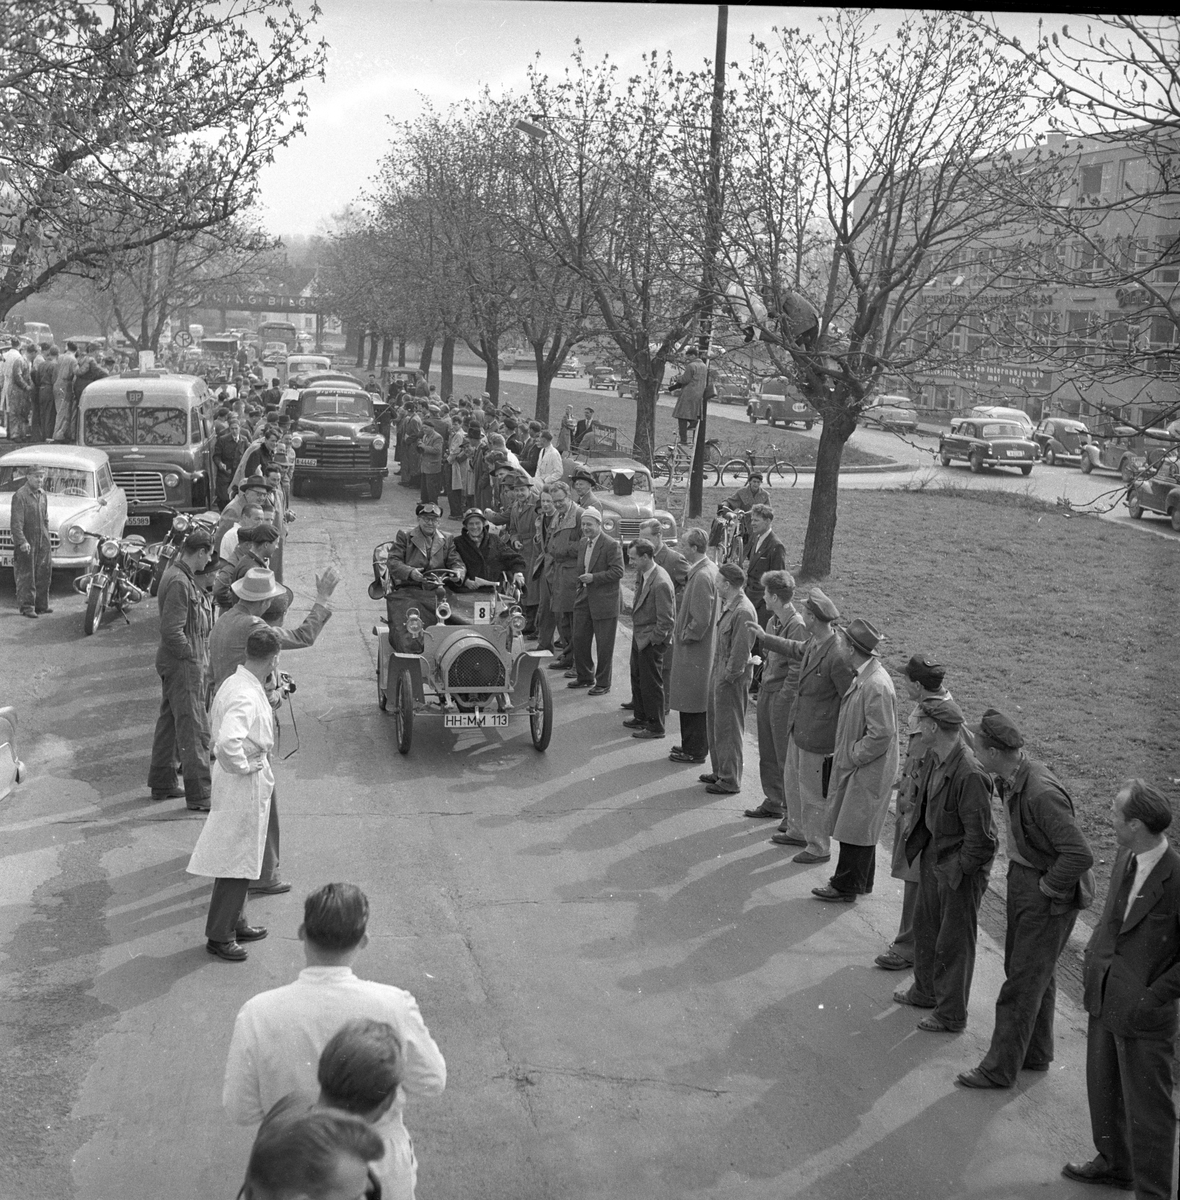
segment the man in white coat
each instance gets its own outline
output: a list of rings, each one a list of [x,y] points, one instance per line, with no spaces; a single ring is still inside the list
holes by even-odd
[[[869,622],[857,618],[844,631],[855,675],[841,702],[836,735],[829,798],[832,827],[831,836],[841,843],[836,869],[828,884],[811,890],[819,900],[853,903],[857,895],[871,893],[874,880],[876,845],[883,826],[899,763],[897,705],[893,681],[874,653],[881,636]]]
[[[246,924],[245,908],[250,881],[260,878],[271,801],[275,780],[269,757],[275,741],[273,710],[264,683],[276,670],[282,641],[276,630],[268,627],[253,631],[246,640],[246,661],[217,690],[210,713],[210,734],[213,759],[210,811],[187,868],[189,873],[215,878],[206,927],[207,949],[211,954],[231,962],[243,962],[248,955],[240,943],[265,938],[267,929]]]

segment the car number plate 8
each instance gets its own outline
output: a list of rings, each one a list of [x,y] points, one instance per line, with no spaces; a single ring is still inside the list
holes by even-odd
[[[148,526],[151,522],[150,516],[146,515],[131,515],[126,518],[125,524],[128,526]]]
[[[486,714],[478,711],[471,713],[454,713],[444,714],[444,728],[451,729],[482,728],[488,727],[495,728],[507,727],[509,722],[508,713],[496,713]]]
[[[317,461],[315,458],[301,457],[296,457],[296,465],[313,466],[317,466]]]

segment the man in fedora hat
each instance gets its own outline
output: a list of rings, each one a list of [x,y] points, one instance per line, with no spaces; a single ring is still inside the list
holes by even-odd
[[[231,588],[238,602],[216,622],[209,640],[209,671],[211,696],[246,660],[248,638],[256,629],[270,627],[266,617],[278,599],[288,605],[291,592],[275,580],[273,573],[263,568],[252,568],[236,581]],[[316,577],[317,599],[304,621],[294,629],[277,628],[281,650],[294,650],[312,645],[331,615],[330,599],[341,578],[338,568],[332,564]],[[276,791],[272,795],[262,867],[259,878],[250,882],[250,892],[272,894],[289,891],[291,884],[279,881],[280,833]]]
[[[792,860],[806,865],[830,860],[830,831],[827,801],[829,780],[841,701],[855,675],[836,625],[840,610],[819,588],[813,588],[804,604],[801,612],[809,637],[803,641],[783,639],[776,651],[801,660],[795,703],[791,710],[784,770],[784,796],[787,816],[771,839],[775,844],[802,847]]]
[[[900,760],[896,696],[892,680],[875,654],[881,635],[868,621],[856,618],[844,632],[855,677],[840,703],[829,792],[832,835],[841,845],[836,869],[828,884],[812,890],[818,900],[852,903],[858,894],[872,893],[877,840],[883,827]]]

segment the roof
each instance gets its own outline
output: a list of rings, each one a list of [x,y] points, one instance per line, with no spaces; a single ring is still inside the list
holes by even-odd
[[[583,469],[589,473],[600,472],[604,470],[617,470],[640,471],[650,474],[649,469],[643,464],[638,461],[628,457],[616,456],[608,456],[600,457],[596,456],[586,462],[578,461],[574,469]]]
[[[85,466],[94,471],[109,462],[106,451],[96,448],[48,443],[23,446],[0,456],[0,464],[36,464],[51,467],[77,468]]]
[[[193,374],[154,372],[125,372],[111,375],[88,384],[79,402],[88,407],[97,399],[125,398],[128,391],[141,391],[147,396],[204,396],[207,392],[207,387],[203,379]]]

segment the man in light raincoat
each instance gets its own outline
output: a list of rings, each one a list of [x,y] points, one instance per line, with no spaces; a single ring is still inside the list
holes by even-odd
[[[240,942],[264,939],[268,930],[246,924],[245,909],[249,882],[260,877],[272,794],[275,782],[269,756],[275,741],[273,710],[264,682],[276,672],[281,643],[279,633],[268,627],[253,631],[246,641],[247,660],[217,690],[210,713],[211,746],[214,759],[210,811],[187,868],[189,873],[215,879],[206,926],[207,950],[226,961],[241,962],[248,956]]]

